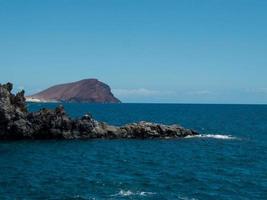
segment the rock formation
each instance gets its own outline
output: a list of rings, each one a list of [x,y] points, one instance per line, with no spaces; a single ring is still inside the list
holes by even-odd
[[[29,101],[59,102],[78,102],[99,103],[120,103],[120,99],[119,101],[112,93],[110,87],[106,84],[97,80],[98,79],[87,79],[76,82],[63,84],[54,86],[47,89],[41,92],[28,97]]]
[[[8,83],[4,85],[0,85],[0,139],[77,139],[106,138],[110,139],[121,138],[138,138],[142,139],[149,138],[177,138],[195,135],[198,134],[192,130],[181,127],[177,125],[165,125],[146,122],[142,122],[125,125],[120,127],[109,125],[105,123],[97,121],[89,114],[86,115],[78,119],[71,119],[67,114],[62,106],[58,106],[55,110],[44,109],[37,112],[28,112],[26,105],[24,94],[24,90],[15,95],[11,93],[13,87],[11,83]]]

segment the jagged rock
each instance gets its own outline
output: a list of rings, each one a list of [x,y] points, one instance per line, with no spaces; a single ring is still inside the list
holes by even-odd
[[[144,122],[134,123],[119,127],[110,125],[97,121],[89,114],[87,114],[78,119],[71,119],[65,111],[63,106],[59,106],[53,110],[43,108],[37,112],[28,112],[27,109],[23,90],[15,95],[11,93],[13,87],[12,83],[8,83],[4,85],[0,85],[0,139],[81,139],[104,138],[112,139],[121,138],[137,138],[141,139],[152,138],[179,138],[199,134],[192,130],[183,128],[183,127],[176,125],[165,125],[148,122]]]
[[[25,100],[24,96],[24,92],[18,93],[15,97],[11,92],[13,85],[10,83],[8,83],[4,85],[0,85],[0,138],[23,138],[23,135],[26,135],[31,133],[31,124],[28,122],[27,117],[27,112]]]

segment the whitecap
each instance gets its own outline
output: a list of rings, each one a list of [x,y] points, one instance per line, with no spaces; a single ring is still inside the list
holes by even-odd
[[[129,196],[133,195],[133,192],[129,190],[128,191],[120,190],[120,192],[116,195],[119,196]]]
[[[188,136],[185,138],[211,138],[215,139],[228,140],[236,140],[239,138],[230,135],[226,135],[214,134],[199,134],[201,135]]]
[[[183,197],[185,196],[179,196],[178,199],[181,200],[199,200],[195,198]]]
[[[155,195],[157,193],[149,192],[140,192],[140,195],[143,196]]]
[[[149,192],[143,192],[145,191],[138,192],[140,191],[136,192],[133,192],[129,190],[120,190],[119,193],[112,195],[110,196],[114,197],[119,196],[123,197],[128,196],[147,196],[156,194],[157,193]]]

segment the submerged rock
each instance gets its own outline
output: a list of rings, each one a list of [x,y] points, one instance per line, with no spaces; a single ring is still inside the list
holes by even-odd
[[[188,136],[197,135],[198,133],[192,130],[184,128],[178,125],[165,125],[142,121],[142,122],[125,125],[120,127],[109,125],[103,122],[96,121],[89,113],[78,119],[71,119],[64,110],[63,106],[58,106],[55,110],[46,109],[44,108],[37,112],[28,112],[24,95],[24,90],[15,95],[11,93],[13,87],[12,83],[8,83],[4,85],[0,85],[0,139],[82,139],[105,138],[111,139],[122,138],[136,138],[140,139],[153,138],[179,138]]]

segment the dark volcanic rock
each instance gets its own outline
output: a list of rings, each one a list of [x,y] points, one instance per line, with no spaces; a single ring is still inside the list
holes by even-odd
[[[78,102],[101,103],[120,103],[120,101],[113,95],[109,86],[104,83],[99,81],[96,79],[87,79],[76,82],[58,85],[49,88],[37,94],[31,96],[28,98],[38,99],[42,101],[49,101],[70,102]]]
[[[28,112],[27,112],[25,100],[24,95],[24,91],[21,92],[14,96],[11,92],[13,85],[10,83],[6,83],[8,84],[2,85],[0,83],[0,137],[3,138],[18,138],[22,136],[22,135],[26,135],[31,133],[31,125],[29,121],[27,119]]]
[[[24,91],[20,92],[16,95],[12,95],[12,83],[8,83],[4,85],[0,85],[0,139],[79,139],[102,138],[116,139],[117,138],[137,138],[141,139],[152,138],[179,138],[199,134],[192,130],[183,128],[183,127],[176,125],[165,125],[146,122],[142,122],[125,125],[120,127],[108,125],[108,124],[94,120],[90,114],[88,114],[78,119],[71,119],[67,114],[62,106],[58,106],[55,110],[43,109],[37,112],[33,112],[29,113],[26,106],[24,94]]]

